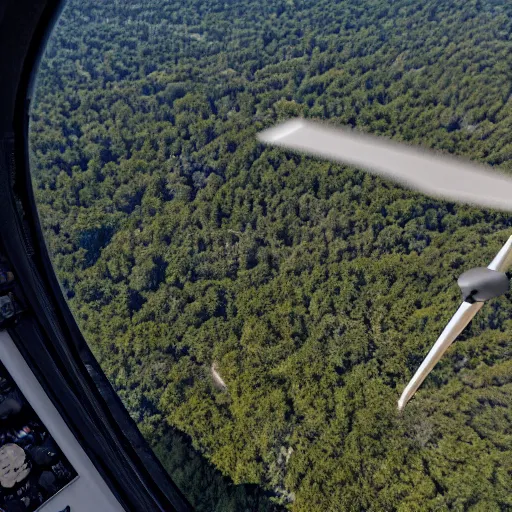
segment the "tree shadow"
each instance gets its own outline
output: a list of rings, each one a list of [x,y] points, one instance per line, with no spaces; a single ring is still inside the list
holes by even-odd
[[[269,492],[254,484],[245,484],[235,485],[229,478],[224,476],[216,468],[191,446],[189,439],[184,434],[169,428],[160,439],[152,447],[155,453],[176,484],[196,511],[204,512],[284,512],[286,508],[271,501]]]

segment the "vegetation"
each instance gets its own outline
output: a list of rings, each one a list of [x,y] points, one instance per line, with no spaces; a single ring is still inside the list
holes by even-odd
[[[261,146],[254,135],[279,120],[295,116],[320,118],[512,169],[512,4],[503,0],[360,0],[258,0],[121,1],[85,2],[70,0],[41,63],[31,129],[34,182],[42,222],[55,267],[80,326],[108,376],[164,462],[199,510],[269,510],[276,502],[296,512],[339,510],[391,511],[448,510],[495,511],[511,509],[512,434],[510,417],[512,390],[511,304],[507,297],[489,303],[439,365],[401,416],[395,405],[401,391],[461,300],[454,280],[464,269],[487,264],[512,231],[512,216],[438,201],[353,169]],[[249,486],[235,488],[209,469],[195,471],[201,459],[187,450],[183,439],[191,439],[194,447],[236,484],[257,484],[268,491],[271,501]],[[226,385],[225,391],[212,381],[212,364]],[[211,482],[218,494],[200,490]]]

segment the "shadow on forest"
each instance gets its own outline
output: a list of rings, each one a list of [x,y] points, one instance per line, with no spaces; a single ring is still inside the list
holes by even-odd
[[[216,468],[191,446],[190,439],[184,434],[172,429],[168,429],[158,442],[153,445],[153,450],[176,484],[184,494],[196,511],[213,512],[282,512],[286,509],[282,506],[272,502],[269,496],[271,492],[263,490],[260,486],[252,484],[245,484],[235,485],[229,478],[224,476]]]

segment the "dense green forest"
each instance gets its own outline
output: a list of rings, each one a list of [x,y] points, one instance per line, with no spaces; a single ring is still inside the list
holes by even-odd
[[[73,312],[107,375],[168,469],[199,510],[269,510],[282,506],[296,512],[333,511],[511,510],[512,438],[512,307],[509,296],[488,303],[400,416],[395,406],[401,391],[461,301],[455,279],[467,268],[486,265],[512,232],[512,216],[434,200],[357,170],[259,145],[256,132],[294,115],[317,118],[512,169],[512,4],[503,0],[192,0],[104,0],[97,2],[69,0],[40,66],[30,132],[34,185],[50,253]],[[217,385],[211,375],[214,365],[227,387]]]

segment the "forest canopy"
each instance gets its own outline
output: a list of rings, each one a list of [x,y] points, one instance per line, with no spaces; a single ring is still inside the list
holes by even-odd
[[[512,216],[434,200],[358,170],[262,146],[255,134],[278,121],[297,116],[316,118],[512,170],[512,4],[501,0],[360,0],[188,0],[184,2],[113,0],[98,2],[68,1],[41,63],[31,115],[30,143],[34,187],[47,244],[64,293],[85,336],[113,386],[172,475],[198,510],[269,510],[282,506],[295,512],[327,511],[504,510],[511,508],[510,477],[512,469],[512,356],[510,296],[490,301],[436,368],[401,416],[395,404],[403,388],[461,301],[455,279],[466,269],[487,264],[512,232]],[[226,388],[216,384],[212,369],[219,373]],[[221,473],[204,466],[199,453]]]

